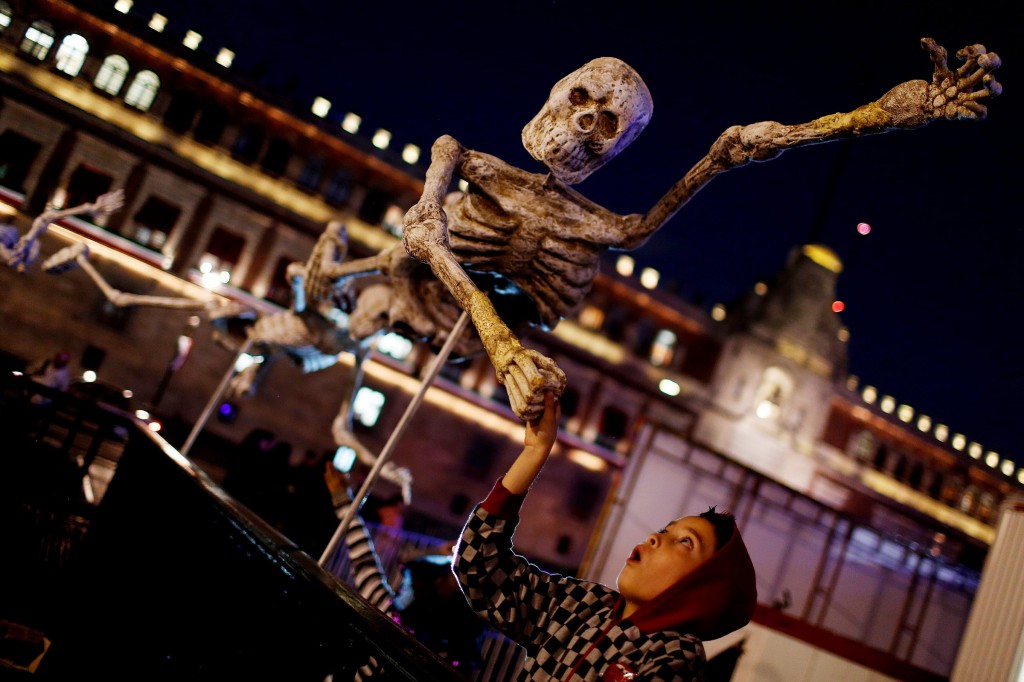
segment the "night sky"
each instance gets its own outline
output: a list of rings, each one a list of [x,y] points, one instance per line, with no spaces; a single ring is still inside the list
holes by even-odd
[[[663,283],[704,308],[731,301],[784,266],[790,249],[813,240],[831,246],[845,262],[837,292],[846,305],[841,318],[850,331],[850,373],[981,445],[1024,464],[1024,448],[1014,432],[1024,405],[1019,392],[1024,384],[1015,302],[1024,296],[1021,175],[1018,168],[1024,88],[1021,24],[1008,4],[880,3],[785,5],[750,11],[725,2],[717,9],[668,0],[603,3],[529,0],[511,3],[467,2],[370,3],[258,0],[137,0],[132,13],[144,18],[156,9],[168,17],[168,36],[193,29],[205,36],[199,50],[213,54],[223,45],[237,52],[233,69],[260,76],[262,83],[306,108],[317,95],[332,101],[331,120],[351,111],[361,115],[367,136],[380,126],[391,131],[396,150],[410,141],[426,151],[440,134],[451,134],[467,147],[490,153],[527,170],[542,171],[521,146],[520,133],[558,79],[598,55],[621,57],[641,74],[654,97],[653,121],[628,150],[576,187],[585,196],[619,213],[644,212],[701,157],[727,126],[769,120],[794,124],[866,104],[903,80],[931,79],[932,66],[918,39],[929,35],[948,49],[951,68],[961,65],[954,52],[979,41],[1004,60],[996,75],[1006,92],[990,100],[987,121],[938,121],[924,128],[787,151],[777,160],[736,169],[717,178],[633,255],[639,265],[660,269]],[[862,220],[873,227],[868,237],[855,232]]]

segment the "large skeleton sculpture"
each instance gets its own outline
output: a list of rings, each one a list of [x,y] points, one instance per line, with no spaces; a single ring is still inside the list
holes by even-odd
[[[616,58],[597,58],[555,84],[543,109],[522,129],[522,142],[531,155],[547,167],[548,174],[528,173],[489,155],[463,147],[449,135],[435,141],[421,199],[406,213],[403,243],[371,257],[328,266],[324,272],[341,283],[351,277],[379,272],[390,278],[390,305],[363,317],[375,317],[377,324],[409,332],[437,344],[461,310],[468,312],[517,416],[526,421],[541,413],[544,391],[562,392],[566,377],[551,359],[523,346],[517,336],[536,327],[549,329],[574,311],[591,287],[604,251],[637,249],[716,175],[754,161],[768,161],[791,148],[924,125],[938,119],[984,119],[987,112],[982,100],[1002,92],[991,72],[1001,66],[998,56],[979,45],[966,46],[956,54],[964,64],[954,72],[948,68],[946,50],[927,37],[921,41],[935,68],[931,81],[915,80],[901,83],[877,100],[847,113],[836,113],[794,126],[768,121],[726,128],[704,156],[645,214],[618,215],[592,202],[570,188],[613,158],[638,136],[651,117],[652,101],[645,83],[631,67]],[[469,185],[466,191],[446,194],[456,173]]]
[[[86,214],[99,218],[103,218],[119,210],[123,205],[123,193],[121,189],[101,195],[93,202],[64,209],[47,209],[36,217],[27,233],[21,237],[15,227],[8,225],[0,225],[0,263],[14,268],[20,272],[24,272],[33,265],[40,252],[39,240],[53,222],[63,218]]]

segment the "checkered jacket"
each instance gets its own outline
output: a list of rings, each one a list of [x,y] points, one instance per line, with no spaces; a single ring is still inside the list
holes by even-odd
[[[700,639],[668,630],[646,635],[627,620],[621,620],[620,594],[600,584],[546,572],[512,551],[512,537],[519,517],[501,518],[479,505],[464,527],[454,567],[462,589],[474,610],[527,651],[518,677],[518,681],[604,681],[625,680],[699,682],[706,659]]]

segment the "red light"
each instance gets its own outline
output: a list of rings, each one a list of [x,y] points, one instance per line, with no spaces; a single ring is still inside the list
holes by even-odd
[[[870,233],[871,227],[867,222],[861,222],[857,224],[857,228],[858,233],[862,235],[866,235]]]
[[[844,310],[845,306],[844,302],[840,300],[835,300],[831,307],[833,312],[838,313]]]

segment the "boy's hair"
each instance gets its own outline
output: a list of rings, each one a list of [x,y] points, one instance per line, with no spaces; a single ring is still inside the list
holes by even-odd
[[[715,551],[720,550],[728,541],[732,537],[736,524],[734,516],[728,512],[718,512],[715,506],[711,506],[706,511],[699,514],[698,516],[710,522],[714,528],[716,544]]]

